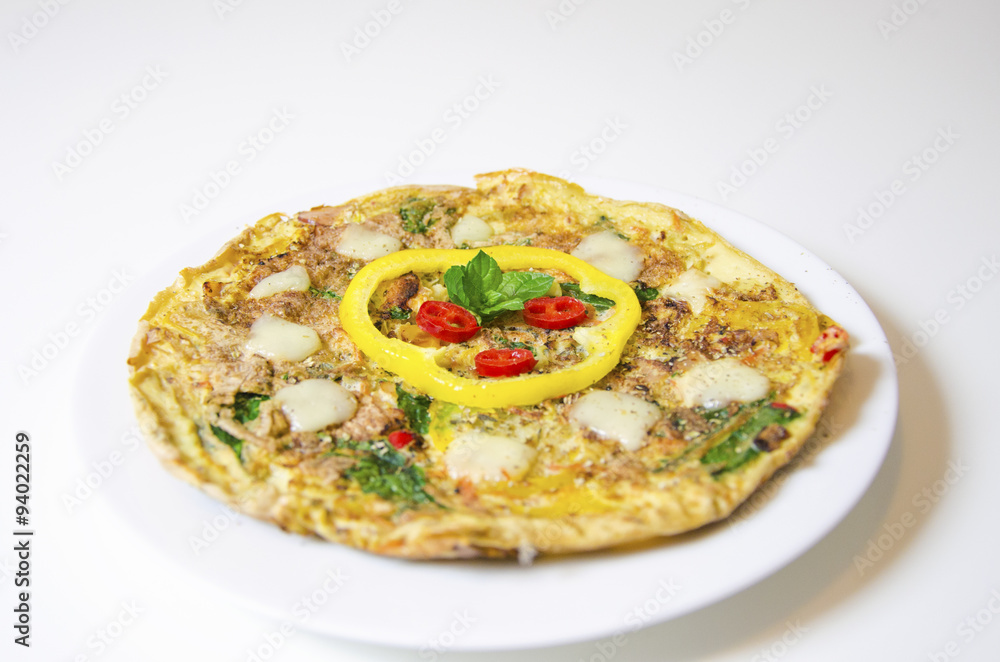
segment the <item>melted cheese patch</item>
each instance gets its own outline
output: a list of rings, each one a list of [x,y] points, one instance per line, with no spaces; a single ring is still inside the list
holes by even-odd
[[[604,231],[584,237],[570,254],[588,263],[608,275],[626,282],[630,282],[637,279],[642,270],[644,260],[641,250],[620,237],[612,231]]]
[[[602,437],[618,441],[626,450],[635,451],[644,446],[648,430],[661,418],[661,412],[657,406],[637,397],[613,391],[593,391],[584,395],[572,405],[569,418],[580,426],[590,429]]]
[[[399,239],[376,231],[362,225],[352,224],[345,228],[336,247],[335,252],[345,257],[369,261],[376,259],[400,250],[403,246]]]
[[[699,363],[680,376],[674,383],[681,395],[682,404],[689,407],[700,406],[712,409],[721,407],[733,402],[750,402],[764,398],[770,391],[770,380],[764,375],[734,358],[723,358],[718,360]]]
[[[250,328],[250,335],[244,347],[251,352],[268,358],[292,361],[301,361],[321,348],[322,344],[316,331],[309,327],[297,324],[266,314],[255,321]]]
[[[343,423],[351,418],[357,410],[357,401],[352,393],[335,382],[325,379],[309,379],[284,388],[277,392],[274,398],[289,421],[289,425],[293,431],[311,432],[320,430],[330,425]]]
[[[662,294],[668,298],[679,299],[688,303],[694,315],[700,314],[708,303],[708,298],[716,288],[723,284],[720,280],[697,269],[691,268],[682,273],[663,290]]]
[[[261,280],[249,293],[249,297],[256,299],[268,297],[286,291],[292,291],[303,292],[308,290],[311,284],[307,271],[302,265],[294,265],[283,271],[276,273]]]
[[[464,478],[477,482],[495,482],[520,479],[528,472],[537,454],[535,449],[516,440],[502,436],[477,432],[471,432],[458,436],[449,444],[444,456],[444,461],[450,476],[456,480]]]
[[[464,244],[476,242],[481,242],[489,240],[494,234],[493,228],[487,223],[478,217],[466,214],[451,228],[451,236],[456,246],[460,247]]]

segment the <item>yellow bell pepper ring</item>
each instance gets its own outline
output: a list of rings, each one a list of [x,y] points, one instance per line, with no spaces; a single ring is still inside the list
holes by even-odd
[[[558,270],[577,280],[582,291],[614,300],[613,314],[599,324],[576,328],[573,339],[582,346],[586,357],[577,364],[553,372],[502,378],[467,378],[456,375],[437,363],[436,358],[441,349],[420,347],[382,334],[375,326],[368,312],[369,303],[379,284],[411,272],[442,272],[455,265],[466,265],[479,249],[406,249],[374,260],[361,269],[351,281],[339,306],[341,326],[365,355],[382,368],[400,377],[410,386],[436,399],[468,407],[489,408],[531,405],[581,390],[600,380],[616,366],[626,343],[637,327],[640,317],[640,305],[634,292],[625,282],[607,275],[585,262],[564,252],[533,247],[497,246],[482,249],[505,271],[549,268]]]

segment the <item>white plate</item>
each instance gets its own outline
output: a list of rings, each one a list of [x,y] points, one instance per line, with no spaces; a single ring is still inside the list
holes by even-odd
[[[896,377],[889,346],[877,320],[855,290],[827,265],[786,237],[751,219],[704,201],[653,188],[604,180],[585,180],[587,191],[615,198],[662,202],[688,212],[794,283],[818,307],[848,329],[853,342],[845,374],[814,438],[791,471],[781,472],[728,521],[686,535],[625,550],[540,560],[529,566],[493,561],[411,562],[389,559],[294,535],[234,513],[166,473],[145,448],[121,442],[135,423],[126,387],[125,356],[138,319],[152,296],[171,282],[180,268],[201,264],[236,231],[213,234],[127,290],[105,317],[83,361],[77,411],[82,455],[87,462],[106,460],[113,449],[127,454],[127,460],[101,493],[123,521],[150,545],[210,585],[222,589],[250,607],[296,627],[354,640],[419,649],[492,650],[545,646],[598,638],[675,618],[732,595],[782,568],[825,536],[858,502],[879,469],[891,440],[897,409]],[[379,185],[366,189],[353,186],[290,201],[276,209],[292,211],[326,203],[335,204]],[[439,183],[471,184],[471,176]]]

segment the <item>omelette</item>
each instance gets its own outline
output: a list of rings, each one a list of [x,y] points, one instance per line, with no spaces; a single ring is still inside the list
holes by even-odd
[[[797,453],[815,428],[846,357],[848,332],[813,307],[793,285],[684,212],[659,204],[607,199],[550,175],[515,169],[476,176],[476,187],[402,185],[291,215],[271,214],[248,227],[204,265],[183,269],[174,283],[155,296],[141,320],[128,357],[130,393],[147,444],[170,472],[231,507],[284,529],[384,555],[414,559],[517,557],[589,551],[686,532],[726,517]]]

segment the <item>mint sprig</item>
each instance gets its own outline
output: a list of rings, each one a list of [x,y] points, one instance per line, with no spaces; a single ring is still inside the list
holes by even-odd
[[[515,271],[503,273],[497,262],[481,249],[466,265],[454,265],[445,272],[444,280],[451,302],[462,306],[474,314],[481,323],[487,323],[504,312],[522,310],[526,301],[547,294],[554,281],[553,277],[538,273]]]

